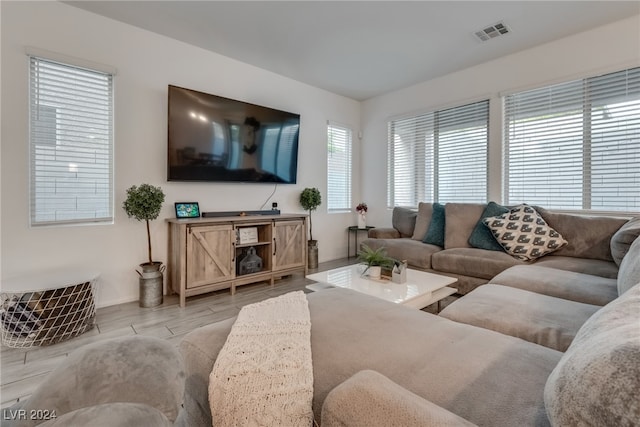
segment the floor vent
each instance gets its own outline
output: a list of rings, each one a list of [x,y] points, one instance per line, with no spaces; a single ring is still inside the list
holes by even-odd
[[[510,30],[504,23],[501,22],[494,24],[474,33],[475,37],[479,40],[484,42],[497,37],[510,33]]]

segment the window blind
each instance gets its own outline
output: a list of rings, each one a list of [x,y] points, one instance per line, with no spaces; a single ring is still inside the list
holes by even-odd
[[[416,207],[420,201],[457,202],[487,202],[487,169],[489,100],[483,101],[406,118],[389,121],[388,149],[387,202],[388,207],[401,206]]]
[[[107,222],[113,221],[113,175],[112,168],[113,146],[113,74],[78,67],[30,55],[30,165],[30,213],[32,225],[44,225],[66,223]]]
[[[327,179],[327,201],[328,211],[346,211],[352,208],[351,192],[352,170],[352,132],[349,128],[329,122],[327,132],[328,132]]]
[[[614,212],[640,212],[640,67],[595,77],[554,85],[505,96],[504,185],[505,203],[512,204],[524,202],[557,209]]]

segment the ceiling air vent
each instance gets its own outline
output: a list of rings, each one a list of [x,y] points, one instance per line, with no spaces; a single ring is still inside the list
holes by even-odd
[[[510,33],[509,29],[504,23],[501,22],[494,24],[474,33],[475,37],[481,41],[487,41],[494,38]]]

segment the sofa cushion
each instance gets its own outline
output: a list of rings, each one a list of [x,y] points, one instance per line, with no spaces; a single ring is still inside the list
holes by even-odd
[[[503,214],[509,212],[509,208],[503,206],[491,201],[486,206],[479,220],[473,230],[469,238],[468,242],[471,247],[497,251],[504,251],[504,249],[496,240],[492,233],[482,220],[483,218],[498,216]]]
[[[534,208],[527,205],[521,205],[512,209],[507,213],[494,217],[486,218],[482,221],[491,231],[498,243],[511,255],[521,260],[530,260],[538,258],[557,250],[568,243],[557,231],[547,225],[542,217],[538,214]]]
[[[392,426],[417,427],[426,426],[455,427],[472,426],[475,425],[400,386],[379,373],[371,370],[362,370],[332,390],[327,396],[322,408],[322,426],[327,427],[362,426]]]
[[[506,269],[515,265],[520,265],[525,263],[506,253],[474,248],[457,248],[455,249],[447,249],[432,254],[431,259],[432,268],[439,271],[487,279],[491,279],[496,275]]]
[[[406,208],[398,207],[394,207],[392,214],[392,224],[393,228],[397,229],[402,237],[411,237],[413,234],[416,222],[417,212],[413,210]]]
[[[367,239],[362,242],[363,245],[366,245],[375,250],[382,247],[386,250],[387,256],[397,260],[406,260],[410,266],[416,267],[422,269],[431,269],[431,254],[443,250],[439,247],[434,245],[427,244],[408,238],[400,238],[398,239]]]
[[[536,260],[536,265],[593,275],[614,279],[618,276],[618,266],[612,261],[598,260],[594,259],[580,258],[564,256],[559,256],[554,253]]]
[[[445,213],[446,217],[445,226],[445,242],[444,249],[459,248],[471,248],[468,240],[487,204],[469,203],[447,203],[445,206]]]
[[[640,217],[636,217],[631,219],[627,222],[612,236],[610,244],[611,254],[614,261],[619,267],[622,261],[622,260],[628,251],[631,245],[640,235]]]
[[[489,283],[504,285],[550,296],[588,304],[602,306],[612,301],[618,296],[616,284],[616,280],[593,275],[545,267],[538,262],[534,265],[522,265],[512,267],[495,276]]]
[[[630,246],[629,250],[622,261],[618,275],[617,286],[619,296],[623,294],[629,289],[637,283],[640,282],[640,238],[636,238],[633,244]]]
[[[433,204],[431,203],[420,202],[418,206],[418,212],[412,239],[416,240],[421,241],[423,240],[428,230],[430,224],[433,211]]]
[[[640,330],[638,324],[638,307],[640,307],[640,282],[617,299],[601,309],[582,326],[571,345],[549,377],[544,392],[545,406],[553,426],[576,426],[583,425],[606,426],[637,426],[640,419],[640,400],[638,396],[640,385]]]
[[[430,223],[427,232],[423,239],[423,243],[432,244],[440,247],[444,247],[445,235],[445,209],[444,205],[437,203],[433,203],[433,211]]]
[[[452,320],[496,331],[508,335],[516,337],[560,351],[564,351],[568,348],[582,324],[601,307],[589,304],[585,304],[501,285],[488,284],[480,287],[449,305],[439,314]]]
[[[624,219],[609,217],[592,217],[561,213],[555,213],[543,208],[537,207],[536,208],[545,221],[566,239],[568,244],[556,252],[556,255],[614,261],[611,255],[610,240],[614,233],[627,221]]]

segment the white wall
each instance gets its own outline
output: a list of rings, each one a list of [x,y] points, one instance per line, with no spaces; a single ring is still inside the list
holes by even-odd
[[[302,212],[297,198],[304,187],[318,187],[326,198],[326,122],[332,120],[352,126],[356,136],[360,122],[360,103],[219,55],[57,2],[3,2],[1,6],[1,82],[2,86],[1,125],[1,279],[59,267],[85,266],[101,271],[102,275],[98,305],[103,306],[138,299],[136,266],[146,260],[146,232],[143,224],[128,218],[121,208],[127,187],[144,182],[162,186],[168,196],[160,218],[172,217],[174,201],[199,201],[203,211],[258,210],[273,190],[273,185],[243,184],[179,183],[166,181],[167,84],[172,84],[301,114],[298,185],[280,185],[270,202],[277,201],[282,212]],[[25,51],[26,45],[116,67],[118,71],[115,81],[115,223],[111,225],[35,228],[29,227],[28,86],[28,63]],[[313,214],[314,234],[320,239],[320,262],[346,256],[346,227],[355,223],[354,214],[327,214],[325,203]],[[167,225],[160,219],[152,223],[154,258],[166,261],[167,243]],[[354,195],[359,200],[359,187],[356,180]],[[359,177],[359,166],[356,160],[354,175]],[[354,152],[360,151],[356,138]]]
[[[386,209],[387,125],[390,118],[417,112],[424,112],[450,106],[460,105],[482,99],[490,98],[489,199],[501,201],[501,183],[502,107],[500,93],[530,88],[632,67],[640,65],[640,15],[510,55],[470,68],[365,101],[362,110],[362,197],[370,206],[368,217],[372,225],[391,226],[391,211]],[[489,42],[499,42],[500,38]]]

